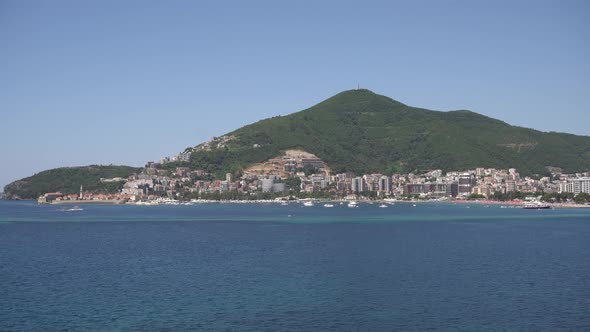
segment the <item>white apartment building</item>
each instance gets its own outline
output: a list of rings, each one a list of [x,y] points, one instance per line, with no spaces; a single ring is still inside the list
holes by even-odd
[[[584,192],[590,194],[590,177],[581,177],[569,179],[559,184],[559,192],[567,192],[577,194]]]

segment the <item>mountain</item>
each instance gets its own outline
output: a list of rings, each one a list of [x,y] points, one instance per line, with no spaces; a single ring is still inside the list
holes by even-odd
[[[368,90],[352,90],[340,93],[308,109],[285,116],[277,116],[248,125],[210,141],[187,149],[191,151],[190,164],[192,169],[204,169],[219,178],[225,178],[225,173],[240,174],[248,167],[282,155],[286,150],[303,150],[322,159],[334,173],[349,171],[359,174],[374,173],[388,174],[425,171],[430,169],[463,170],[477,167],[500,168],[516,167],[522,174],[546,174],[546,167],[561,167],[565,173],[590,171],[590,137],[554,132],[544,132],[516,126],[466,110],[442,112],[412,107]],[[81,184],[85,190],[108,193],[118,191],[123,182],[100,182],[101,178],[126,177],[143,169],[126,166],[92,166],[68,167],[48,170],[14,182],[4,187],[4,197],[8,199],[33,199],[46,192],[78,193]],[[178,164],[171,163],[164,166],[171,169]]]
[[[350,90],[338,94],[308,109],[285,116],[279,116],[263,120],[243,127],[213,140],[188,149],[192,151],[191,166],[196,169],[205,169],[221,177],[225,172],[240,173],[245,167],[277,156],[287,149],[301,149],[318,156],[335,172],[351,171],[357,174],[378,172],[386,174],[434,169],[461,170],[479,167],[502,168],[515,167],[523,174],[543,174],[546,166],[561,167],[566,172],[586,171],[590,169],[590,137],[563,133],[547,132],[513,126],[501,121],[466,110],[443,112],[412,107],[368,90]]]
[[[42,194],[49,192],[61,192],[66,194],[79,193],[81,184],[87,191],[110,193],[118,192],[122,186],[124,182],[100,182],[101,178],[109,179],[117,177],[126,178],[134,173],[138,173],[143,169],[126,166],[114,166],[90,165],[92,166],[72,167],[67,167],[59,168],[43,171],[32,176],[15,181],[5,186],[4,191],[4,197],[7,199],[35,199]]]

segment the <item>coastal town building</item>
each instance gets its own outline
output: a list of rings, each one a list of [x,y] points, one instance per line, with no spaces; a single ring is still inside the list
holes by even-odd
[[[225,173],[221,179],[215,179],[214,175],[202,169],[192,169],[184,164],[166,165],[162,162],[148,162],[142,171],[125,179],[121,178],[101,179],[101,183],[121,183],[121,188],[118,194],[110,195],[88,192],[81,189],[79,194],[48,193],[41,196],[38,201],[44,203],[83,200],[126,200],[139,201],[155,197],[166,197],[170,199],[186,199],[202,197],[232,197],[236,195],[265,195],[270,198],[286,192],[291,196],[319,195],[336,198],[350,197],[410,199],[415,198],[465,199],[479,197],[490,198],[503,195],[512,196],[516,193],[534,194],[551,193],[590,193],[590,173],[564,174],[560,172],[541,177],[521,177],[517,169],[476,168],[468,170],[457,170],[444,172],[440,169],[404,174],[355,174],[351,172],[332,174],[327,166],[321,159],[303,151],[291,150],[284,156],[271,159],[244,170],[239,174]],[[224,139],[215,141],[221,144],[230,142]]]
[[[590,193],[590,177],[577,177],[575,178],[569,178],[559,184],[559,192],[564,192],[577,194],[582,193]]]
[[[351,190],[353,193],[357,193],[364,192],[365,190],[365,186],[364,179],[361,177],[356,177],[352,179],[351,186]]]
[[[383,193],[390,193],[391,191],[391,178],[387,177],[389,176],[382,175],[379,179],[379,191]]]
[[[476,182],[475,178],[472,173],[467,172],[462,174],[458,176],[458,183],[459,195],[466,196],[470,195],[474,186]]]
[[[54,192],[52,193],[46,193],[40,197],[39,196],[38,203],[41,204],[51,203],[54,201],[63,197],[63,194],[60,192]]]

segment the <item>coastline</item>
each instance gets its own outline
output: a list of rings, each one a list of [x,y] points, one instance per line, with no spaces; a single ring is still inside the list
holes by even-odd
[[[526,203],[523,201],[507,201],[485,200],[409,200],[383,199],[370,200],[368,199],[358,199],[354,200],[344,199],[325,199],[303,198],[305,199],[287,200],[205,200],[203,199],[186,201],[168,200],[157,200],[137,201],[137,202],[121,200],[67,200],[53,201],[50,203],[38,203],[41,205],[141,205],[145,206],[168,205],[185,205],[208,204],[284,204],[282,203],[293,204],[302,203],[307,201],[311,201],[318,204],[327,203],[335,203],[355,201],[359,203],[374,204],[394,204],[398,203],[417,204],[442,203],[445,204],[466,204],[489,205],[503,205],[513,207],[520,207]],[[590,204],[562,203],[552,203],[544,202],[553,208],[560,209],[564,208],[571,209],[571,208],[578,209],[590,208]],[[2,199],[5,201],[36,201],[32,199],[21,199],[17,200],[9,199]]]
[[[482,204],[491,205],[489,204],[497,205],[520,206],[524,205],[526,203],[523,201],[506,201],[484,200],[453,200],[449,203],[468,204]],[[551,206],[551,208],[590,208],[590,205],[571,203],[555,203],[543,202]]]
[[[185,205],[208,204],[281,204],[285,203],[290,204],[299,204],[310,201],[318,204],[329,203],[345,203],[355,201],[358,203],[373,204],[394,204],[398,203],[407,204],[428,204],[432,203],[453,204],[467,204],[490,205],[503,205],[510,206],[514,208],[522,207],[525,201],[504,201],[482,200],[415,200],[413,201],[385,199],[377,200],[364,200],[360,199],[354,200],[348,200],[342,199],[338,200],[314,199],[300,199],[296,200],[209,200],[173,201],[174,200],[164,201],[150,201],[128,202],[125,204],[134,205]],[[577,204],[573,203],[547,203],[553,208],[590,208],[590,205]]]
[[[107,205],[109,204],[116,205],[120,204],[124,204],[126,202],[123,200],[56,200],[49,203],[38,203],[41,205],[76,205],[95,204],[93,205],[100,204]]]

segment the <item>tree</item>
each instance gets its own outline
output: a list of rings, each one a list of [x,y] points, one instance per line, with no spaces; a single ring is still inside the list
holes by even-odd
[[[294,190],[299,190],[300,188],[301,180],[299,177],[295,176],[294,177],[290,177],[285,180],[284,181],[288,188]]]
[[[468,198],[468,200],[483,199],[485,198],[485,196],[481,194],[471,194]]]
[[[575,196],[574,201],[578,204],[583,204],[589,202],[590,202],[590,194],[583,192]]]

